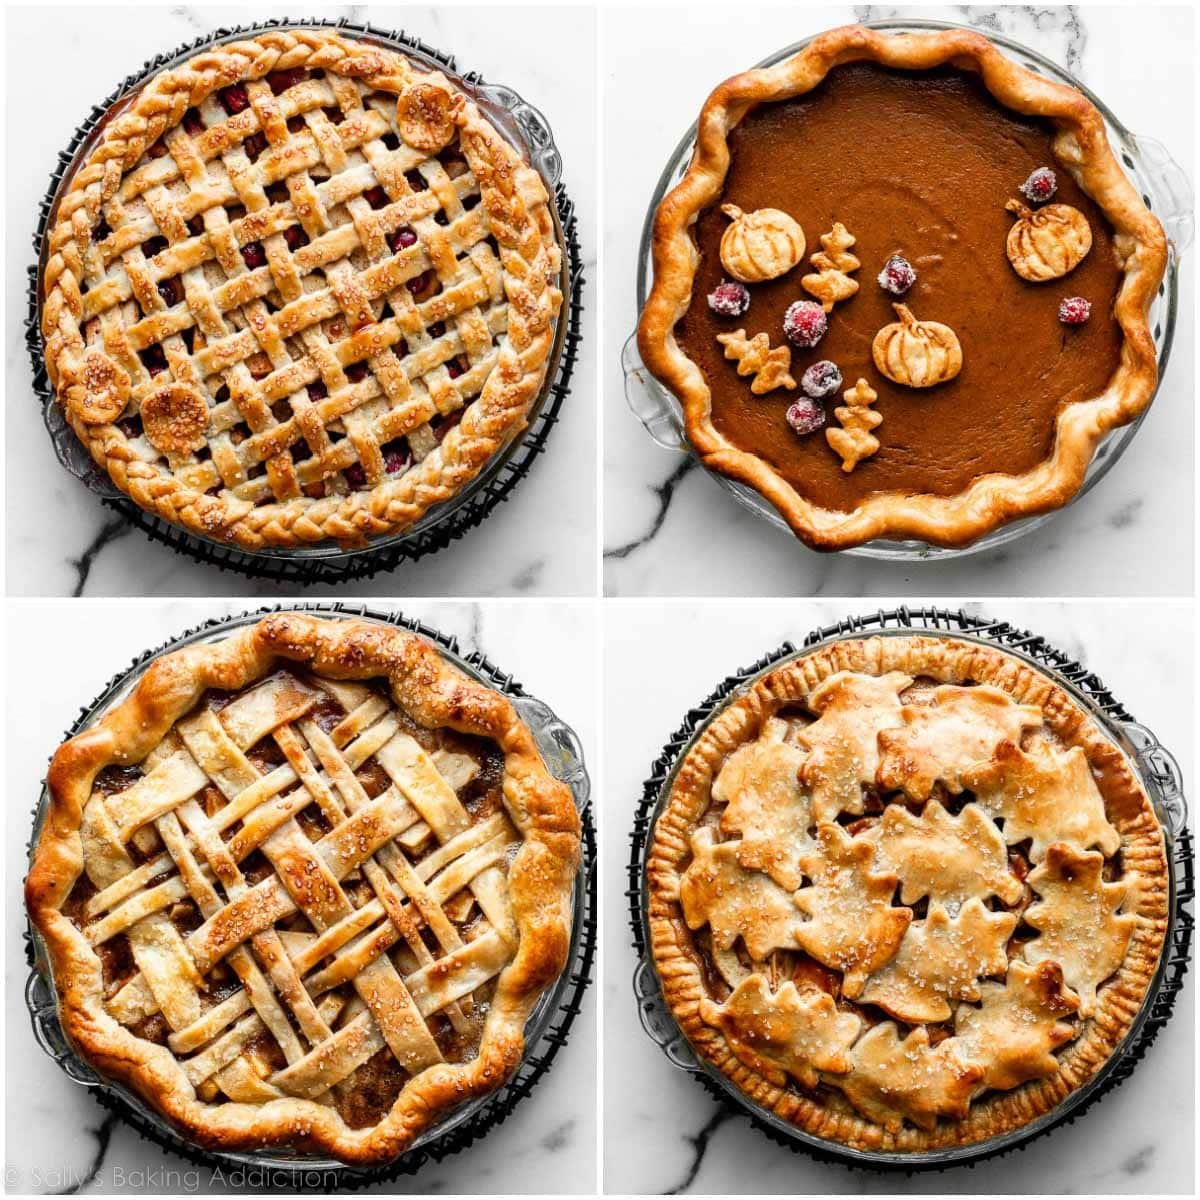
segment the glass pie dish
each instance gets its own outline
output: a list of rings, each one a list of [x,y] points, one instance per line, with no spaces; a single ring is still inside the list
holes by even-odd
[[[220,1161],[259,1168],[335,1172],[364,1181],[384,1173],[416,1169],[435,1148],[438,1155],[460,1149],[504,1117],[546,1069],[578,1009],[579,994],[586,982],[594,913],[588,885],[589,869],[580,870],[562,894],[570,893],[569,918],[563,920],[564,931],[569,921],[569,942],[563,970],[532,1003],[524,1023],[525,1051],[509,1082],[449,1106],[395,1158],[366,1167],[351,1167],[331,1157],[287,1149],[205,1150],[203,1142],[181,1134],[176,1126],[132,1089],[96,1071],[63,1034],[56,991],[61,961],[50,971],[51,952],[38,929],[31,928],[32,970],[25,991],[37,1040],[73,1081],[97,1091],[105,1104],[124,1114],[144,1135],[183,1154],[210,1163]],[[578,738],[545,704],[523,693],[519,686],[479,654],[462,657],[451,640],[424,625],[355,606],[314,605],[286,610],[308,617],[405,629],[435,648],[441,658],[492,692],[503,692],[529,731],[550,775],[566,787],[562,794],[586,818],[590,787]],[[71,734],[87,731],[122,704],[164,655],[221,641],[262,622],[272,609],[205,625],[148,654],[116,678],[79,719]],[[51,798],[43,791],[35,818],[34,843],[38,847]],[[369,905],[358,913],[369,916]]]
[[[630,862],[630,913],[639,960],[633,983],[643,1027],[673,1065],[703,1082],[709,1091],[733,1104],[774,1139],[792,1147],[858,1165],[907,1169],[943,1167],[1000,1153],[1051,1129],[1129,1074],[1169,1014],[1186,968],[1193,924],[1184,906],[1192,899],[1191,841],[1179,768],[1151,731],[1131,719],[1098,679],[1036,636],[1007,625],[942,610],[901,610],[847,621],[809,636],[802,651],[786,645],[747,669],[727,678],[708,699],[692,710],[655,765],[639,807]],[[651,899],[666,886],[661,818],[671,805],[665,838],[668,845],[682,836],[673,791],[687,792],[708,770],[692,761],[698,744],[699,763],[717,747],[729,751],[731,729],[755,727],[741,724],[755,710],[747,695],[775,695],[784,709],[796,698],[788,689],[788,664],[812,657],[804,677],[818,680],[830,647],[860,638],[911,639],[913,635],[999,649],[1059,687],[1096,723],[1104,741],[1124,754],[1153,809],[1165,841],[1167,929],[1155,959],[1144,965],[1148,983],[1131,1018],[1105,1061],[1075,1089],[1026,1111],[1015,1093],[1010,1093],[1023,1116],[1034,1118],[973,1141],[957,1139],[954,1125],[944,1139],[919,1149],[850,1145],[825,1133],[838,1126],[840,1107],[822,1109],[822,1124],[803,1127],[784,1118],[776,1091],[763,1085],[761,1069],[735,1073],[742,1086],[708,1060],[715,1048],[705,1041],[703,1053],[684,1034],[690,1017],[664,997],[662,978],[670,979],[670,991],[691,997],[691,976],[677,971],[670,937],[664,933],[663,908]],[[750,1043],[770,1059],[773,1034],[769,1025]],[[767,693],[754,686],[768,674],[773,678]],[[667,954],[668,974],[660,979],[660,955]],[[732,705],[737,713],[731,722],[719,723]],[[741,796],[744,783],[725,784]],[[679,780],[684,761],[688,762],[686,779]],[[759,901],[770,912],[768,894]]]
[[[987,37],[1023,67],[1078,90],[1098,106],[1113,150],[1144,200],[1165,225],[1171,243],[1166,275],[1149,309],[1148,324],[1157,354],[1160,380],[1166,368],[1177,310],[1179,256],[1192,236],[1191,192],[1185,176],[1156,141],[1133,135],[1084,87],[1048,60],[990,31]],[[656,306],[667,288],[682,286],[669,271],[678,272],[686,230],[672,223],[665,241],[671,245],[668,274],[660,277],[649,309],[654,216],[667,192],[675,187],[692,163],[695,134],[694,125],[677,147],[657,185],[648,210],[639,253],[637,297],[639,310],[654,318],[649,345],[661,345],[667,318]],[[622,351],[627,403],[658,445],[695,454],[685,432],[681,407],[674,393],[659,382],[642,361],[635,338],[630,338]],[[951,550],[916,540],[895,541],[879,539],[848,547],[846,553],[906,560],[947,557],[993,548],[1042,525],[1057,509],[995,528],[970,544]],[[1141,418],[1104,436],[1089,464],[1079,495],[1095,485],[1129,443]],[[789,526],[781,514],[760,492],[720,473],[717,480],[756,514],[782,530]],[[889,21],[866,24],[869,30],[893,34],[954,30],[964,27],[941,22]],[[708,412],[707,391],[697,384],[690,396],[689,421],[702,421],[696,410]],[[812,37],[780,51],[758,65],[766,68],[790,58],[813,42]],[[730,465],[726,469],[743,477],[763,454],[758,450]],[[657,369],[660,377],[680,350],[672,341]],[[890,493],[872,493],[872,501],[882,507]],[[757,486],[776,485],[778,481],[769,473]],[[910,489],[913,506],[920,500],[919,489]],[[782,505],[791,493],[780,483]],[[794,524],[801,509],[790,509],[788,514]],[[674,389],[684,387],[682,366]],[[703,436],[729,447],[710,431]],[[819,533],[837,544],[823,524]],[[1150,392],[1150,372],[1148,363],[1145,396]],[[671,304],[686,302],[672,293]]]

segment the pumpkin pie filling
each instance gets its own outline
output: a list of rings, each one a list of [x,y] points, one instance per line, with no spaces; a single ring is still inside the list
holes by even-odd
[[[1024,117],[998,104],[976,77],[951,68],[908,73],[862,62],[835,68],[813,91],[790,101],[762,104],[728,133],[731,161],[720,201],[700,214],[693,231],[700,256],[689,309],[674,331],[681,349],[703,372],[711,393],[712,425],[734,445],[765,460],[802,495],[824,508],[850,512],[868,495],[893,491],[952,497],[984,473],[1022,474],[1047,459],[1053,447],[1056,417],[1062,406],[1102,394],[1119,365],[1123,335],[1111,312],[1123,277],[1107,219],[1067,172],[1058,168],[1058,200],[1085,214],[1094,246],[1081,264],[1062,279],[1033,285],[1016,276],[1004,252],[1013,217],[1003,206],[1038,166],[1061,167],[1052,149],[1054,126],[1044,118]],[[745,209],[778,208],[801,221],[813,251],[817,237],[840,221],[858,239],[853,251],[862,261],[858,293],[830,313],[828,331],[815,349],[792,349],[792,373],[797,379],[814,361],[836,362],[848,387],[861,376],[878,392],[880,450],[847,474],[822,436],[797,437],[784,417],[799,392],[783,389],[755,396],[716,338],[739,326],[781,345],[784,312],[805,295],[797,271],[753,286],[751,310],[741,318],[720,317],[702,301],[724,278],[718,247],[729,222],[721,203]],[[873,365],[871,346],[877,331],[896,320],[891,296],[873,278],[892,254],[901,254],[916,266],[918,281],[902,299],[919,317],[951,326],[961,342],[964,366],[957,378],[920,392],[890,383]],[[1060,300],[1078,294],[1092,303],[1088,324],[1069,328],[1056,317]]]

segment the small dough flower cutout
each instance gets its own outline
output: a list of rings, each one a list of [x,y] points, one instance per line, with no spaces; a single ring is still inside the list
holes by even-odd
[[[426,154],[432,154],[442,149],[452,141],[457,131],[457,120],[464,103],[463,95],[453,96],[443,88],[431,83],[418,82],[407,88],[399,95],[396,105],[396,121],[401,136],[408,145]]]
[[[848,251],[857,241],[841,223],[835,222],[830,233],[822,235],[819,239],[823,250],[810,256],[810,261],[817,273],[802,276],[801,286],[820,302],[825,312],[829,313],[837,302],[848,299],[859,290],[859,284],[849,277],[849,273],[859,270],[860,260]]]
[[[1035,211],[1016,200],[1010,200],[1004,207],[1019,218],[1008,234],[1006,249],[1010,263],[1020,277],[1032,282],[1043,282],[1065,276],[1085,258],[1092,246],[1092,235],[1087,219],[1079,210],[1064,204],[1049,204]]]
[[[762,282],[780,277],[796,266],[804,254],[806,239],[801,226],[788,214],[774,208],[765,208],[746,213],[734,204],[724,204],[721,211],[733,220],[722,237],[720,245],[720,259],[727,272],[737,280],[747,283]]]
[[[170,383],[156,390],[142,402],[141,413],[145,435],[150,444],[168,456],[182,457],[194,453],[206,445],[206,431],[209,419],[209,410],[204,398],[194,387],[178,383]]]
[[[747,340],[744,328],[729,333],[718,334],[717,339],[725,348],[725,358],[738,362],[737,371],[739,376],[756,375],[750,387],[753,394],[760,395],[779,387],[794,389],[797,383],[790,374],[791,350],[784,345],[771,350],[768,336],[764,331]]]
[[[131,382],[128,372],[100,348],[92,346],[84,353],[78,382],[72,384],[67,394],[68,411],[78,420],[89,425],[100,425],[115,422],[127,405],[130,396]]]
[[[875,454],[881,445],[871,432],[884,418],[870,407],[877,398],[877,393],[861,378],[842,395],[847,404],[835,408],[835,414],[843,428],[832,428],[825,431],[828,445],[843,459],[842,470],[847,473],[853,471],[860,461]]]
[[[881,373],[894,383],[915,388],[929,388],[956,378],[964,364],[961,346],[953,329],[939,322],[918,320],[906,305],[893,304],[900,321],[883,327],[876,335],[872,345],[874,363]]]

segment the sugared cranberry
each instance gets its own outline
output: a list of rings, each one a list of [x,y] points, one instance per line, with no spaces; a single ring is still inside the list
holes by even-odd
[[[1055,195],[1057,188],[1056,175],[1052,169],[1045,167],[1039,167],[1033,171],[1019,189],[1029,202],[1037,204],[1044,203],[1049,200]]]
[[[252,270],[264,265],[266,261],[265,253],[260,243],[255,242],[248,244],[242,248],[241,253],[246,266]]]
[[[344,469],[343,474],[346,481],[350,487],[357,490],[365,487],[366,479],[362,466],[357,462]]]
[[[841,388],[843,381],[842,375],[836,364],[829,360],[822,360],[813,364],[803,373],[800,383],[801,388],[806,395],[815,400],[825,399]]]
[[[786,337],[792,344],[804,348],[815,347],[827,331],[828,319],[821,305],[811,301],[796,301],[787,309],[783,321],[783,331]]]
[[[1058,318],[1064,325],[1082,325],[1089,320],[1091,313],[1091,304],[1087,299],[1078,296],[1066,298],[1060,303],[1058,311]]]
[[[721,316],[736,317],[744,315],[749,310],[751,297],[749,291],[742,283],[734,281],[722,281],[707,297],[707,302],[711,310]]]
[[[898,254],[890,257],[877,277],[879,286],[893,295],[903,295],[915,284],[917,276],[916,270],[908,260]]]
[[[389,244],[393,252],[397,253],[415,244],[418,240],[416,233],[410,227],[401,227],[392,233],[389,238]]]
[[[246,109],[249,105],[249,100],[247,92],[244,86],[240,84],[236,84],[220,91],[218,95],[221,103],[228,114],[232,116]]]
[[[793,431],[800,436],[806,436],[824,427],[827,417],[824,407],[815,400],[805,397],[796,400],[786,411],[786,420]]]

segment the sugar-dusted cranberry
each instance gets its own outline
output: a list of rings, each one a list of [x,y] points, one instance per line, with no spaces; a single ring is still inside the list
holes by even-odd
[[[417,243],[418,239],[416,234],[410,227],[404,226],[394,231],[389,238],[389,245],[395,254]]]
[[[264,265],[266,261],[264,249],[260,243],[254,242],[242,247],[241,253],[246,266],[252,270]]]
[[[1019,189],[1029,202],[1037,204],[1048,202],[1055,194],[1057,189],[1057,179],[1054,171],[1047,167],[1039,167],[1032,172]]]
[[[707,297],[707,303],[711,310],[721,316],[736,317],[744,315],[749,310],[751,298],[749,291],[744,284],[734,281],[722,281]]]
[[[1058,318],[1064,325],[1082,325],[1089,320],[1091,313],[1091,304],[1087,299],[1078,296],[1066,298],[1060,303],[1058,311]]]
[[[248,94],[244,86],[240,84],[236,84],[222,90],[218,94],[219,99],[226,112],[232,116],[246,109],[249,105],[249,99]]]
[[[350,487],[357,490],[365,487],[366,483],[366,478],[362,467],[359,463],[355,463],[344,469],[343,474],[346,481]]]
[[[826,411],[818,401],[807,397],[803,397],[796,400],[786,411],[786,420],[793,431],[800,436],[806,436],[824,427],[827,419]]]
[[[901,255],[896,254],[890,257],[877,277],[879,286],[893,295],[903,295],[916,283],[917,272],[910,262]]]
[[[815,400],[823,399],[833,394],[842,386],[843,380],[842,374],[836,364],[829,360],[822,360],[813,364],[803,372],[800,383],[801,388],[806,395]]]
[[[783,321],[783,331],[789,342],[803,348],[811,348],[816,346],[827,331],[828,319],[821,305],[811,301],[795,301],[786,311]]]

